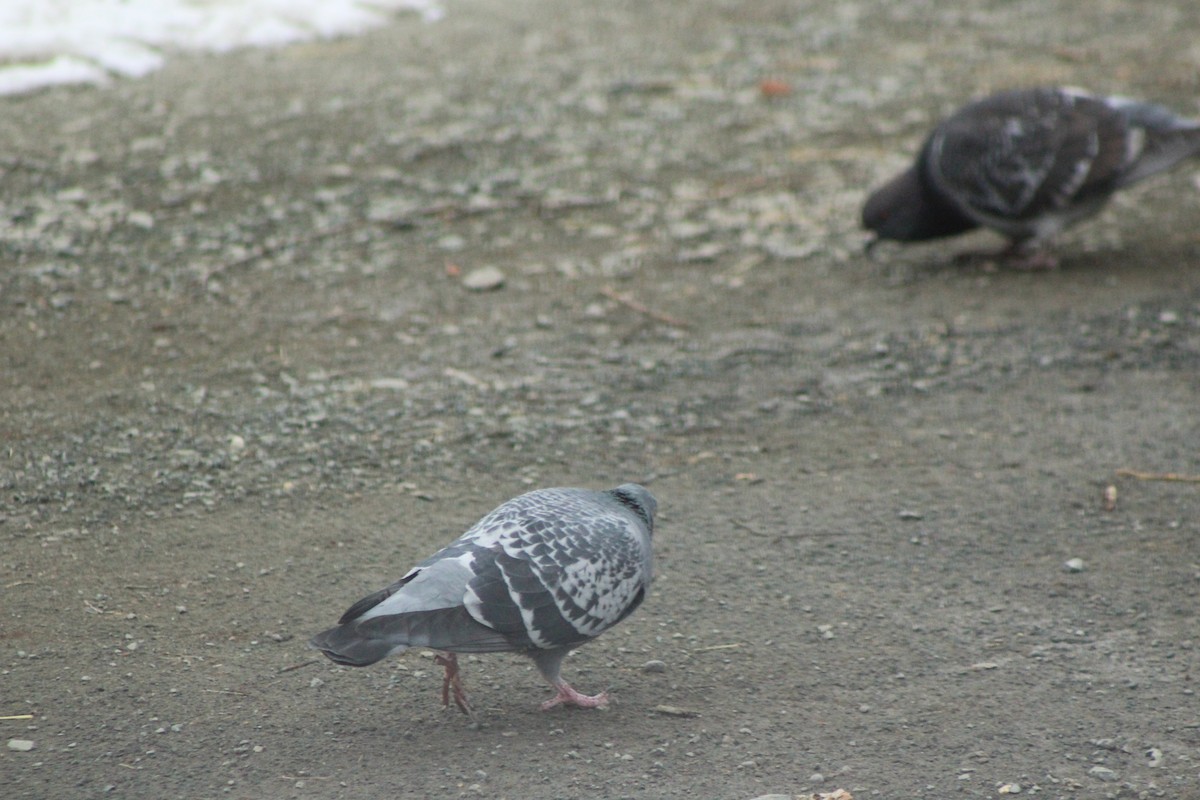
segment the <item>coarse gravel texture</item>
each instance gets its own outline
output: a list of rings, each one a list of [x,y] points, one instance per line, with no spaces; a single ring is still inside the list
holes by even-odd
[[[1059,242],[1060,270],[1027,274],[962,254],[1001,246],[990,234],[863,255],[857,214],[866,192],[906,164],[935,120],[968,98],[1005,86],[1058,82],[1142,97],[1200,116],[1200,8],[1194,2],[690,0],[449,0],[446,20],[431,26],[410,15],[366,37],[210,58],[180,57],[148,79],[0,99],[0,717],[1,738],[34,744],[0,751],[5,798],[749,797],[847,789],[856,798],[920,797],[1173,798],[1200,796],[1200,625],[1200,485],[1118,472],[1200,474],[1200,162],[1134,188]],[[304,648],[307,637],[508,498],[537,485],[607,486],[644,481],[660,499],[656,587],[639,612],[567,661],[563,674],[583,691],[611,690],[610,710],[538,712],[547,690],[523,658],[468,658],[463,673],[482,722],[440,709],[440,669],[418,652],[359,671],[335,667]]]

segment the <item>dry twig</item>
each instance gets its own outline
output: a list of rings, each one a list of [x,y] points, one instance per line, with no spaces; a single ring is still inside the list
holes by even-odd
[[[733,643],[718,645],[708,646],[692,650],[693,653],[705,652],[718,650],[735,649],[744,646],[744,643]]]
[[[1160,473],[1148,472],[1130,469],[1118,469],[1115,474],[1119,477],[1128,477],[1136,480],[1151,481],[1183,482],[1190,483],[1200,483],[1200,475],[1194,475],[1175,473]]]
[[[599,291],[604,295],[633,310],[660,322],[679,328],[684,329],[688,327],[687,323],[677,318],[662,312],[656,311],[610,287],[604,287]]]

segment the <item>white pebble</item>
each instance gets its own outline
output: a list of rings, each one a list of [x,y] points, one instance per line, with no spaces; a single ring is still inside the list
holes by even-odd
[[[475,291],[483,291],[496,289],[503,285],[506,279],[504,273],[495,266],[489,265],[471,271],[464,276],[462,283],[465,288]]]
[[[1075,573],[1082,572],[1085,567],[1084,561],[1080,558],[1071,558],[1064,562],[1064,569],[1069,572]]]
[[[10,739],[7,743],[8,749],[13,751],[26,752],[33,750],[35,746],[34,741],[25,739]]]

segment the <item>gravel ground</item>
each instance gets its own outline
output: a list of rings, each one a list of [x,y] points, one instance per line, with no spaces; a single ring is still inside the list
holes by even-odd
[[[1134,189],[1059,243],[1060,270],[1029,275],[958,255],[1001,245],[990,234],[864,255],[856,218],[865,192],[904,165],[938,116],[974,95],[1003,86],[1058,82],[1146,97],[1200,115],[1200,8],[1191,2],[938,2],[450,0],[448,18],[432,27],[411,16],[364,38],[212,58],[181,58],[147,80],[0,100],[0,343],[0,588],[0,717],[5,741],[0,767],[6,797],[750,797],[841,790],[866,797],[1174,798],[1200,795],[1200,703],[1197,699],[1200,486],[1144,473],[1200,474],[1200,196],[1195,163]],[[418,652],[360,671],[315,661],[304,640],[503,500],[536,485],[608,486],[645,481],[660,499],[656,589],[636,615],[569,660],[563,673],[584,692],[612,688],[609,711],[537,711],[547,692],[527,662],[505,655],[471,658],[464,671],[482,722],[440,709],[438,667]]]

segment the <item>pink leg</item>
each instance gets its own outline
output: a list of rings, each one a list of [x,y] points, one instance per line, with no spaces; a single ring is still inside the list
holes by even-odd
[[[445,670],[442,691],[443,706],[448,708],[451,692],[457,706],[461,711],[474,719],[474,712],[467,699],[461,679],[456,655],[452,653],[440,653],[435,656],[435,663],[444,666]]]
[[[1050,252],[1028,244],[1014,243],[999,251],[977,251],[960,253],[953,259],[957,263],[975,263],[982,262],[982,269],[986,272],[995,272],[1003,266],[1014,270],[1034,272],[1055,270],[1059,265],[1059,259]]]
[[[1001,258],[1010,266],[1018,270],[1031,271],[1050,271],[1055,269],[1060,265],[1057,257],[1043,249],[1037,244],[1027,242],[1023,243],[1012,243],[1006,250],[1001,253]]]
[[[1059,262],[1057,257],[1044,251],[1036,252],[1022,255],[1018,254],[1010,258],[1008,262],[1014,269],[1034,272],[1051,271],[1057,269]]]
[[[557,691],[556,696],[542,703],[540,708],[544,711],[559,705],[583,708],[606,708],[609,700],[607,692],[602,692],[598,695],[592,696],[581,694],[564,681],[560,679],[553,684]]]

